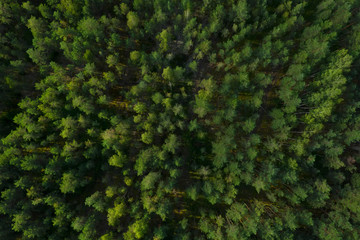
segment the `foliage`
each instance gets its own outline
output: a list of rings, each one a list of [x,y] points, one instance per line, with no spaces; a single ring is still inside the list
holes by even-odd
[[[184,239],[360,239],[360,97],[359,93],[360,35],[360,2],[355,0],[287,1],[205,0],[201,1],[181,0],[122,0],[62,0],[34,1],[0,0],[0,183],[0,239],[127,239]]]

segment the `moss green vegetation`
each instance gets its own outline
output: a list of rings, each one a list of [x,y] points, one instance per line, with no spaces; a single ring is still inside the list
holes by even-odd
[[[360,1],[356,0],[198,0],[47,0],[40,1],[0,0],[0,162],[0,239],[45,240],[137,240],[202,240],[289,239],[352,240],[360,238]]]

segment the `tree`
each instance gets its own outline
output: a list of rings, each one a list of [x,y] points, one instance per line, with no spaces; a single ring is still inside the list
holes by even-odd
[[[131,11],[127,13],[127,24],[130,29],[133,29],[137,27],[139,23],[140,20],[139,19],[136,13]]]
[[[89,38],[94,38],[97,40],[95,41],[100,41],[100,39],[104,37],[103,32],[103,27],[99,22],[99,21],[93,18],[85,18],[81,20],[78,25],[78,30],[84,37]]]
[[[170,34],[170,29],[164,29],[157,37],[157,38],[160,42],[159,46],[161,51],[164,52],[168,51],[169,47],[169,43],[172,37],[171,32]]]

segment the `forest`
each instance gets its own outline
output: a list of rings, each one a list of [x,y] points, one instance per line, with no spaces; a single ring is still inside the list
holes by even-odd
[[[0,240],[241,240],[360,240],[360,0],[54,0],[0,0]]]

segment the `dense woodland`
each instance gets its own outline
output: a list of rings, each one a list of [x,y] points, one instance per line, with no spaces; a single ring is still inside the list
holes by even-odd
[[[283,239],[288,240],[347,240],[360,239],[360,1],[356,0],[125,0],[0,0],[0,218],[0,240],[39,240],[137,240],[207,240]]]

